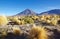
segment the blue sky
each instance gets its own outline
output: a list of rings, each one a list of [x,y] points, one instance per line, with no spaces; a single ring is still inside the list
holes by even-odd
[[[28,8],[29,9],[30,9],[38,13],[50,10],[55,9],[60,9],[60,0],[0,0],[0,15],[4,15],[2,14],[9,16],[14,15]]]

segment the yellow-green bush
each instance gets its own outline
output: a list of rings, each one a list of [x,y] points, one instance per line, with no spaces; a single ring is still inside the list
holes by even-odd
[[[19,25],[20,23],[20,19],[19,21],[17,17],[14,17],[10,20],[13,22],[14,22]]]
[[[51,20],[51,24],[53,25],[57,25],[57,20],[55,19],[53,20]]]
[[[14,17],[10,20],[14,22],[18,20],[18,18],[16,17]]]
[[[23,21],[22,19],[20,22],[20,25],[24,25],[25,23],[24,19]]]
[[[8,23],[8,20],[6,16],[0,16],[0,26],[5,25]]]
[[[41,27],[35,26],[37,27],[33,27],[30,31],[29,33],[31,37],[30,39],[48,39],[47,32],[44,28],[45,27]]]
[[[32,16],[31,18],[35,20],[39,18],[38,16]]]
[[[25,21],[24,20],[20,20],[16,17],[13,17],[11,20],[11,21],[17,23],[15,24],[21,25],[25,24]]]
[[[33,24],[34,22],[34,20],[33,19],[29,17],[25,17],[24,20],[26,24]]]

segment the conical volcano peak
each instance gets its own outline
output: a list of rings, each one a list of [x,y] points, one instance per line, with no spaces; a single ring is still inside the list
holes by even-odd
[[[36,15],[36,13],[30,9],[26,9],[20,13],[16,14],[19,15]]]
[[[31,9],[26,9],[22,12],[31,13],[33,12],[34,13]]]

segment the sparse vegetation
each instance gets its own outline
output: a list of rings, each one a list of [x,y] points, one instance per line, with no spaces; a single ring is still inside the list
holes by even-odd
[[[59,15],[46,15],[48,16],[44,15],[39,15],[41,16],[25,16],[19,17],[21,16],[8,17],[4,16],[0,16],[0,27],[4,25],[4,26],[7,25],[8,26],[7,24],[10,22],[14,24],[15,25],[10,24],[8,25],[11,25],[12,28],[11,29],[14,35],[20,35],[18,36],[22,35],[23,37],[23,33],[25,37],[27,33],[28,37],[27,35],[28,38],[29,39],[48,39],[49,38],[47,34],[48,33],[46,29],[48,29],[48,31],[52,31],[50,30],[54,31],[52,29],[51,27],[51,30],[49,29],[44,27],[45,25],[49,26],[57,26],[58,25],[59,27],[60,23],[60,19]],[[7,28],[6,29],[0,29],[1,34],[2,33],[3,34],[2,35],[6,36],[8,32],[10,29],[8,30],[6,30]],[[35,27],[32,26],[34,25],[28,25],[27,27],[27,24],[35,24]],[[19,25],[15,27],[14,26],[16,25]],[[2,30],[4,30],[2,32],[1,31]],[[36,23],[37,23],[37,24],[36,25]],[[49,24],[50,25],[48,25],[48,24]],[[21,25],[21,26],[20,27],[20,25]],[[38,25],[38,26],[37,27],[37,25]],[[40,26],[41,25],[43,26]],[[19,27],[18,28],[18,26],[19,26]],[[24,28],[24,26],[25,26],[25,27]],[[54,29],[55,29],[55,28],[54,27]]]
[[[34,24],[34,23],[38,23],[39,24],[39,23],[42,23],[44,22],[51,25],[54,25],[54,26],[57,25],[58,19],[60,19],[59,17],[59,15],[47,15],[47,16],[46,15],[41,15],[41,16],[23,16],[23,17],[17,17],[16,15],[15,17],[9,17],[10,21],[14,22],[15,26],[17,24],[17,25],[24,25],[24,24]],[[11,19],[10,18],[11,18]],[[16,24],[15,24],[16,23]]]

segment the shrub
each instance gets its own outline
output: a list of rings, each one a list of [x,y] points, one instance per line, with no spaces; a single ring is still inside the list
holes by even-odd
[[[23,21],[22,19],[20,22],[21,25],[24,25],[25,23],[24,19]]]
[[[31,37],[30,39],[47,39],[48,37],[46,33],[47,33],[45,29],[43,28],[45,27],[40,27],[36,26],[38,27],[33,27],[30,31],[29,33]]]
[[[38,16],[32,16],[31,18],[35,20],[39,18]]]
[[[18,20],[18,18],[16,17],[14,17],[10,20],[14,22]]]
[[[13,22],[14,22],[19,25],[20,23],[20,19],[19,21],[17,17],[14,17],[10,20]]]
[[[28,24],[26,23],[30,24],[33,24],[34,22],[35,21],[31,18],[29,17],[25,17],[27,18],[24,18],[25,23]]]
[[[5,36],[7,35],[7,32],[2,32],[2,35]]]
[[[22,32],[20,28],[18,27],[13,27],[13,31],[15,35],[20,35]]]
[[[5,16],[0,16],[0,26],[5,25],[8,23],[7,17]]]
[[[53,25],[57,25],[57,20],[55,19],[56,20],[52,20],[51,23]]]
[[[47,23],[51,23],[51,21],[50,20],[46,20]]]
[[[41,18],[41,20],[45,20],[46,19],[45,15],[42,15]]]

